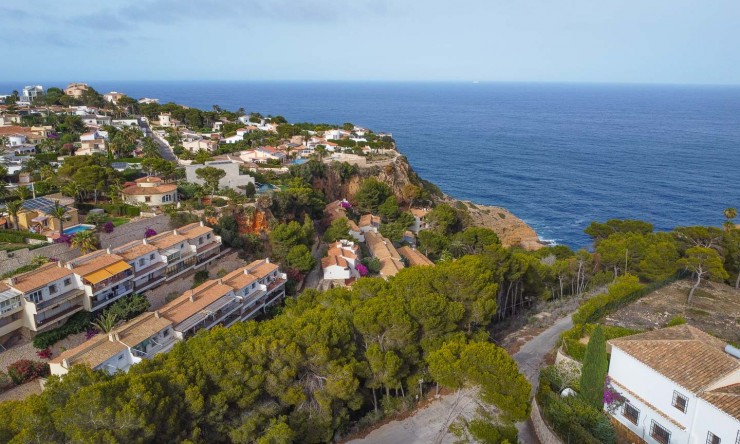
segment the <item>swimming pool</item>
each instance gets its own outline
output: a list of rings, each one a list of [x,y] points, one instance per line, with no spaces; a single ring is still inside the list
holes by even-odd
[[[92,225],[83,224],[79,224],[64,229],[64,234],[69,235],[73,235],[79,232],[89,230],[94,228],[96,226]]]

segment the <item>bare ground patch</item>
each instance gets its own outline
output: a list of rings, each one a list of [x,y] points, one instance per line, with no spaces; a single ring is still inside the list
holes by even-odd
[[[722,283],[711,282],[705,284],[695,292],[691,306],[686,306],[686,300],[692,284],[689,280],[681,280],[656,291],[606,317],[603,324],[643,330],[665,327],[670,320],[680,315],[691,325],[727,341],[737,344],[740,340],[740,291]]]

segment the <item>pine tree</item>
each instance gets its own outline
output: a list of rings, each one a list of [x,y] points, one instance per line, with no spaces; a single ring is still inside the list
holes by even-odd
[[[601,326],[597,326],[594,330],[591,336],[586,349],[581,376],[581,395],[587,402],[599,410],[603,409],[603,396],[605,380],[608,369],[605,338]]]

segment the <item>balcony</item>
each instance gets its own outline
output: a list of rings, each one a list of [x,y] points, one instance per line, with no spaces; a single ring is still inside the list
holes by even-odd
[[[115,275],[110,278],[100,282],[92,286],[93,293],[96,293],[102,290],[115,285],[124,280],[129,278],[129,277],[133,276],[133,272],[130,270],[126,270],[125,272]]]
[[[76,288],[58,295],[56,295],[49,299],[34,304],[36,308],[36,312],[40,313],[48,309],[65,302],[84,295],[84,291]]]
[[[167,262],[155,262],[147,267],[142,269],[135,272],[135,279],[139,279],[148,275],[149,274],[159,270],[167,266]]]
[[[42,319],[38,319],[36,314],[34,319],[36,326],[36,330],[41,330],[50,326],[59,321],[67,318],[76,312],[80,311],[84,308],[81,302],[78,304],[76,304],[53,315]]]
[[[135,291],[139,292],[147,290],[155,286],[157,286],[165,281],[166,277],[165,275],[160,275],[151,279],[140,282],[135,282],[134,287]]]
[[[95,310],[113,301],[126,294],[131,292],[133,290],[133,286],[129,281],[127,283],[114,290],[104,294],[96,295],[92,303],[92,309]]]

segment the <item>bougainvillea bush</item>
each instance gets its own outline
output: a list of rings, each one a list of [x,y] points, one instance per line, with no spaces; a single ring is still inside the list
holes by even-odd
[[[147,227],[146,231],[145,232],[145,237],[148,238],[157,235],[157,231],[151,228]]]

